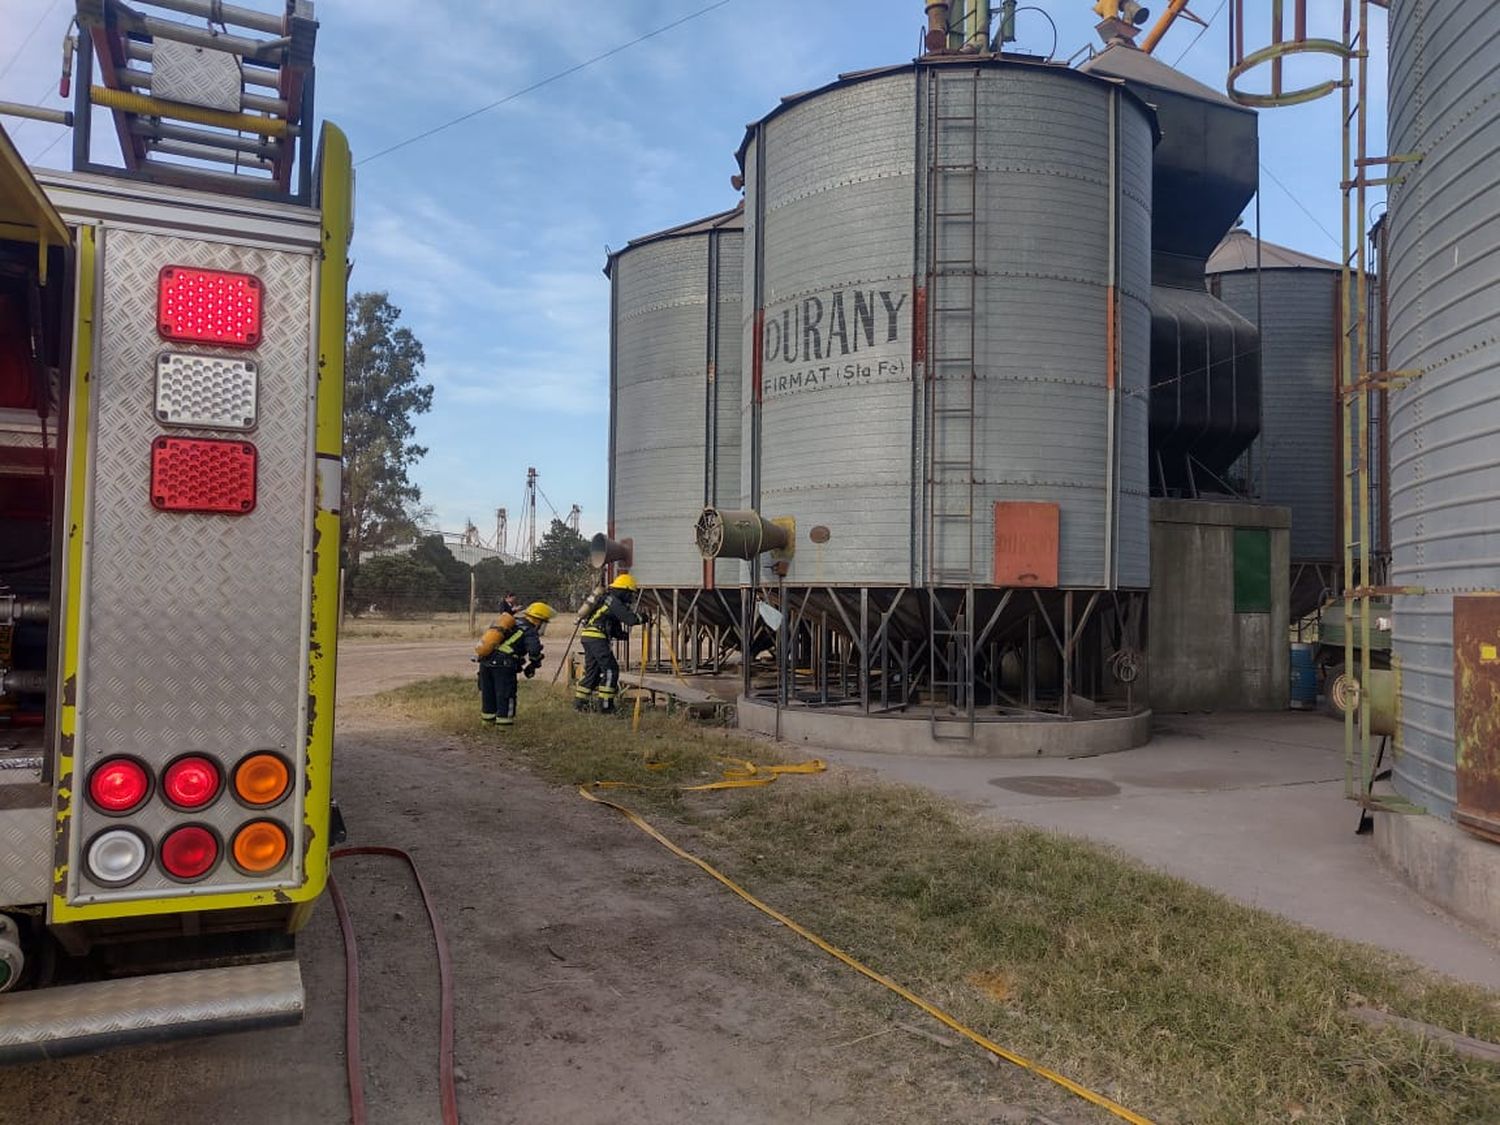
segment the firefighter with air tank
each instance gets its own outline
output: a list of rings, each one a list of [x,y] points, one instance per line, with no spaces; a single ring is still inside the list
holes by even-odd
[[[485,724],[504,729],[514,727],[519,675],[532,678],[543,660],[542,634],[555,612],[547,603],[536,601],[518,614],[502,612],[485,632],[475,649],[481,698],[481,719]]]
[[[630,627],[643,623],[643,617],[638,613],[639,585],[627,572],[614,578],[606,589],[584,606],[581,620],[580,635],[585,658],[584,674],[575,687],[575,709],[582,711],[596,709],[602,713],[615,713],[619,690],[619,664],[613,650],[614,642],[628,640]]]

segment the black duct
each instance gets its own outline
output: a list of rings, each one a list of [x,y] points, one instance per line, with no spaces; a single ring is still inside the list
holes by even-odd
[[[1150,446],[1153,492],[1160,495],[1189,495],[1228,491],[1232,468],[1259,433],[1261,389],[1259,333],[1255,325],[1206,292],[1205,269],[1208,258],[1254,196],[1258,183],[1258,126],[1255,114],[1130,45],[1114,44],[1079,69],[1119,80],[1157,110],[1162,139],[1153,156],[1152,315]]]

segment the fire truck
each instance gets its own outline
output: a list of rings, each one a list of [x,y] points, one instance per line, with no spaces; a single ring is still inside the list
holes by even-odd
[[[0,128],[0,1062],[46,1057],[127,1042],[296,1021],[304,1003],[294,941],[324,889],[337,817],[330,796],[339,561],[344,341],[353,172],[346,138],[331,124],[314,131],[312,58],[317,25],[305,0],[268,13],[209,0],[79,0],[62,79],[71,111],[0,105],[1,112],[72,126],[70,170],[30,170]],[[120,161],[95,158],[96,121],[119,141]]]

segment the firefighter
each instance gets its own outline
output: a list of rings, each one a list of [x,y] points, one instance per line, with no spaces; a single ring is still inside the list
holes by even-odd
[[[586,711],[597,699],[597,709],[603,713],[614,713],[619,690],[619,664],[613,650],[613,642],[628,640],[630,628],[642,621],[635,609],[639,594],[638,583],[629,573],[617,576],[593,605],[586,611],[580,631],[585,658],[584,674],[575,687],[575,710]]]
[[[555,612],[548,604],[539,601],[532,603],[518,615],[503,613],[491,624],[475,649],[475,659],[480,665],[478,676],[481,695],[481,718],[484,723],[502,728],[512,727],[515,721],[518,675],[532,678],[543,660],[542,634]]]

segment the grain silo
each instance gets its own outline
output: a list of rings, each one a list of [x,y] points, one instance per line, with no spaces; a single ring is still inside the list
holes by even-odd
[[[1260,500],[1291,510],[1292,620],[1312,611],[1333,592],[1340,591],[1342,467],[1339,449],[1339,297],[1342,281],[1340,264],[1254,238],[1245,228],[1236,228],[1224,239],[1207,263],[1210,290],[1232,309],[1260,328],[1262,399],[1260,435],[1254,469]]]
[[[605,270],[612,282],[611,420],[609,522],[612,537],[633,540],[633,573],[643,585],[668,588],[702,586],[706,567],[682,524],[704,506],[737,501],[740,493],[741,291],[744,240],[741,207],[637,239],[610,256]],[[737,576],[738,568],[722,562],[715,578],[726,582]]]
[[[1389,195],[1389,250],[1384,256],[1389,302],[1390,370],[1415,374],[1390,395],[1391,586],[1404,593],[1395,600],[1393,647],[1399,667],[1399,729],[1394,782],[1399,793],[1428,812],[1500,841],[1500,748],[1495,724],[1500,708],[1500,388],[1500,192],[1493,170],[1500,165],[1500,127],[1489,103],[1500,88],[1500,9],[1482,0],[1453,0],[1445,4],[1404,3],[1391,6],[1389,152],[1404,159]]]
[[[1145,588],[1150,582],[1147,455],[1152,150],[1157,137],[1152,110],[1122,86],[1057,64],[980,52],[925,55],[912,64],[861,72],[785,101],[749,129],[739,155],[746,194],[744,507],[795,520],[797,549],[774,578],[762,566],[756,575],[785,659],[776,689],[777,719],[833,706],[923,719],[921,739],[979,741],[998,753],[1114,749],[1144,740],[1147,717],[1131,687],[1140,671]],[[1097,745],[1076,720],[1004,750],[994,727],[1090,717],[1116,720]],[[849,725],[815,732],[836,739]]]
[[[760,364],[745,401],[760,443],[752,443],[746,494],[752,506],[829,529],[817,559],[796,559],[793,578],[842,584],[958,586],[995,583],[996,502],[1056,504],[1058,511],[1057,585],[1081,588],[1143,588],[1149,584],[1145,444],[1152,118],[1143,105],[1114,86],[1060,66],[959,56],[853,75],[784,103],[750,130],[742,153],[747,191],[747,286],[757,287],[745,342]]]
[[[740,565],[728,562],[706,564],[692,544],[691,519],[703,506],[738,502],[740,493],[741,297],[744,240],[742,206],[703,219],[636,239],[609,256],[605,271],[611,280],[611,335],[609,535],[632,544],[631,571],[646,590],[646,608],[668,627],[656,637],[694,671],[705,662],[717,668],[739,615]]]

